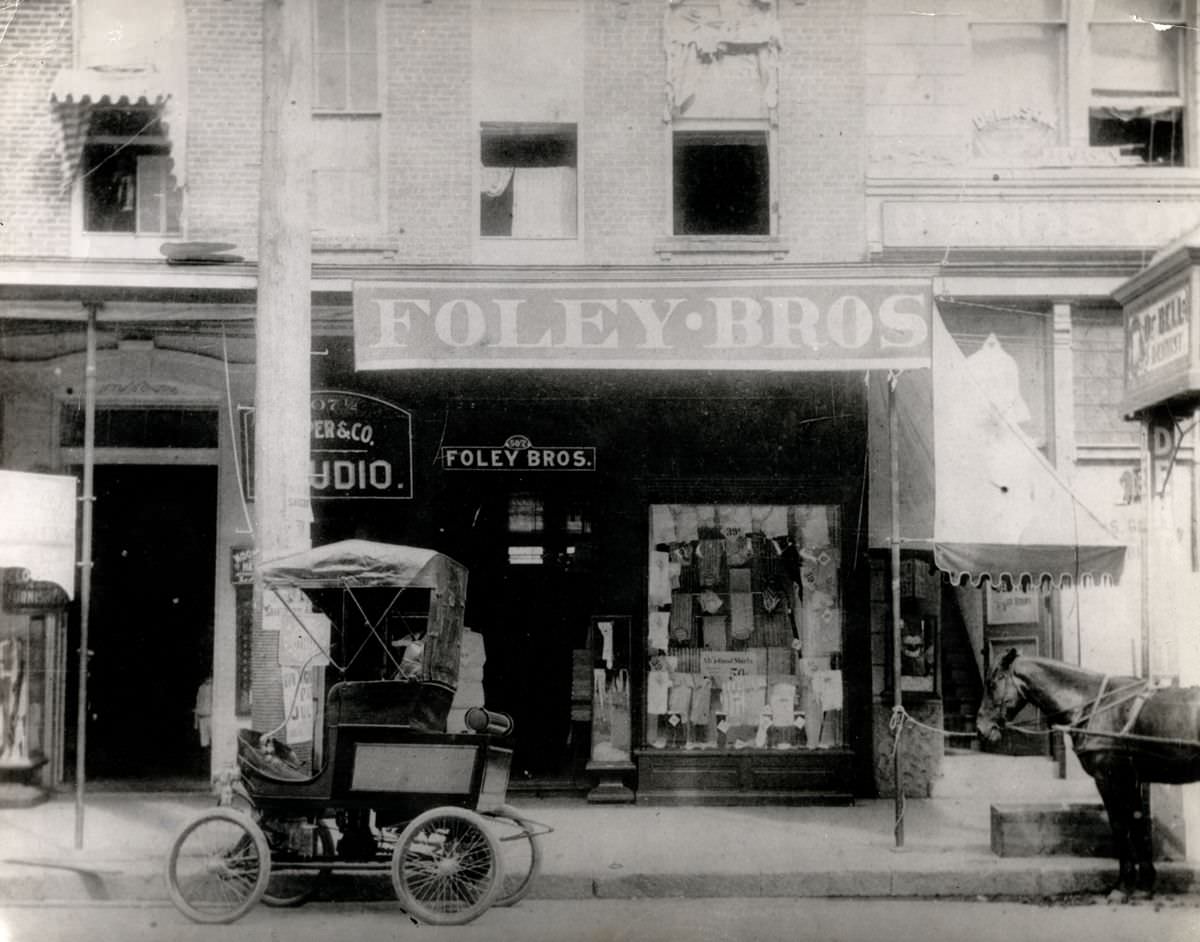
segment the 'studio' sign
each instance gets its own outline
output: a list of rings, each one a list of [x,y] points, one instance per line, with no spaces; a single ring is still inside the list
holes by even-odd
[[[832,281],[760,281],[734,282],[621,282],[517,283],[355,282],[353,295],[356,362],[357,369],[437,368],[738,369],[815,370],[928,367],[932,302],[929,282]]]
[[[313,499],[387,498],[404,499],[412,498],[412,467],[411,416],[407,411],[375,397],[352,392],[317,390],[311,394],[311,495]]]

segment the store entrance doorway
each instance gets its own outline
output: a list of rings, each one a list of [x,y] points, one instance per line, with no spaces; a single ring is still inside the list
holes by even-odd
[[[200,742],[194,714],[198,687],[210,676],[212,666],[217,468],[210,466],[113,465],[95,466],[93,565],[89,643],[90,650],[85,773],[89,781],[111,782],[115,787],[166,788],[194,785],[209,777],[209,749]],[[71,617],[65,770],[73,778],[75,762],[80,617],[78,599]]]
[[[589,619],[595,608],[595,532],[591,509],[579,498],[549,491],[516,489],[495,495],[475,532],[487,534],[471,576],[467,623],[483,635],[486,649],[484,684],[487,707],[511,714],[516,730],[512,786],[554,791],[586,786],[587,741],[586,719],[572,716],[574,652],[586,650]]]

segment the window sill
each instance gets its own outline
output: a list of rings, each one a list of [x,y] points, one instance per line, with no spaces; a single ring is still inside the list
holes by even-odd
[[[664,261],[670,261],[674,255],[717,254],[739,254],[770,255],[776,260],[782,260],[791,249],[786,239],[776,236],[672,236],[657,240],[654,244],[654,252]]]

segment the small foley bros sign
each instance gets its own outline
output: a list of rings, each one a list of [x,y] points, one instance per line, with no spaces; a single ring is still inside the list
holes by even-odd
[[[525,435],[513,435],[506,440],[503,446],[444,446],[439,450],[443,470],[450,471],[590,471],[596,468],[595,448],[588,446],[536,446]]]

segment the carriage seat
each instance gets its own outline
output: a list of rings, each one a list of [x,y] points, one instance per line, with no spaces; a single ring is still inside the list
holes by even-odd
[[[336,730],[340,727],[400,727],[422,732],[445,733],[454,691],[449,687],[438,683],[418,681],[345,681],[334,684],[327,695],[324,730],[324,768],[309,773],[290,746],[276,739],[264,744],[261,732],[239,729],[237,746],[239,766],[252,791],[275,790],[277,786],[295,788],[297,783],[303,782],[305,791],[318,791],[328,787],[327,773],[336,748]]]
[[[328,693],[325,723],[327,728],[345,725],[401,726],[428,732],[445,732],[454,690],[444,685],[430,682],[397,680],[399,681],[344,681],[335,684]]]

